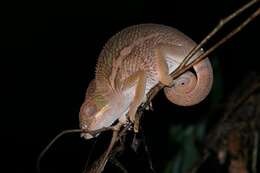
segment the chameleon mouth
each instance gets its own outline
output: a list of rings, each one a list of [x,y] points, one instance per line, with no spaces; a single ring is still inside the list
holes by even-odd
[[[82,137],[86,139],[90,139],[94,137],[94,136],[89,133],[84,133],[84,132],[80,134],[80,137]],[[86,130],[88,130],[87,126],[88,127],[86,124],[83,124],[81,127],[81,129]]]
[[[80,137],[82,137],[86,139],[90,139],[95,137],[94,136],[88,133],[81,133]]]
[[[80,134],[80,137],[84,137],[86,139],[90,139],[94,137],[94,136],[88,133],[84,133],[84,132]],[[82,130],[88,130],[88,128],[86,127],[89,127],[85,124],[82,124],[81,127]]]

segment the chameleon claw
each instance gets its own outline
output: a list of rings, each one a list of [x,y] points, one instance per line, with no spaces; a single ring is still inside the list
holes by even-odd
[[[149,110],[153,111],[154,110],[153,107],[152,102],[150,102],[149,105],[148,104],[145,108],[145,110]]]
[[[137,133],[139,132],[139,121],[136,121],[134,124],[134,132]]]

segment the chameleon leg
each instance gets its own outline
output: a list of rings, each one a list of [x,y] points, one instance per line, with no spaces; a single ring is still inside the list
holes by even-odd
[[[159,46],[155,49],[155,53],[156,61],[158,66],[159,76],[159,81],[163,84],[167,86],[171,86],[173,82],[173,80],[169,74],[169,71],[168,66],[166,61],[166,57],[170,55],[179,56],[177,55],[182,53],[182,47],[173,45],[172,45],[163,44]],[[179,64],[179,62],[176,63]]]
[[[146,86],[145,72],[143,71],[139,71],[127,79],[124,86],[127,88],[129,88],[135,84],[136,85],[134,91],[134,98],[129,107],[129,109],[128,116],[131,122],[134,123],[134,131],[137,132],[138,132],[139,122],[137,121],[135,116],[138,108],[140,106],[144,99],[145,95],[145,84]]]

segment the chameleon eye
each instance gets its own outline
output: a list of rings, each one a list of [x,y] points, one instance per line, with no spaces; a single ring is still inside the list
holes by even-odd
[[[87,104],[84,109],[84,113],[88,116],[92,116],[96,114],[95,113],[97,112],[97,109],[95,105],[91,104]]]

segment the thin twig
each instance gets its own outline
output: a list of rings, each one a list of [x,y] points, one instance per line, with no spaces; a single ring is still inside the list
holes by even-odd
[[[252,0],[243,6],[233,13],[222,20],[220,20],[219,24],[199,43],[196,47],[194,47],[184,59],[181,63],[176,70],[176,71],[182,69],[195,54],[201,49],[203,45],[209,41],[209,39],[211,39],[225,24],[229,22],[234,18],[236,17],[248,8],[255,4],[258,1],[256,0]]]
[[[194,60],[189,64],[178,71],[177,71],[174,73],[170,75],[175,79],[180,75],[199,62],[205,58],[217,48],[221,45],[227,41],[236,34],[248,24],[255,18],[260,14],[260,8],[259,8],[251,15],[241,24],[235,29],[233,30],[226,36],[214,45],[208,50],[203,54]]]
[[[101,173],[104,169],[107,162],[111,154],[114,147],[114,146],[121,137],[127,133],[125,132],[129,129],[130,125],[131,124],[127,124],[120,132],[121,127],[125,124],[123,124],[120,122],[118,122],[115,126],[111,127],[113,129],[113,133],[112,138],[110,142],[109,146],[103,155],[96,161],[94,163],[90,169],[91,170],[88,170],[84,173]]]
[[[115,146],[110,156],[109,161],[109,162],[119,168],[123,173],[127,173],[128,172],[122,163],[116,158],[118,153],[122,153],[124,151],[125,147],[125,142],[126,136],[124,136],[120,138],[119,144],[116,148]]]
[[[49,144],[45,147],[39,155],[37,159],[37,161],[36,168],[38,173],[40,173],[40,163],[43,157],[50,148],[57,140],[58,139],[64,135],[71,133],[88,133],[92,135],[93,136],[95,136],[97,134],[105,131],[114,130],[114,128],[112,127],[105,127],[97,130],[91,131],[90,131],[83,129],[71,129],[65,130],[61,132],[53,138]]]
[[[90,154],[89,152],[88,157],[83,170],[83,173],[87,171],[91,157],[93,153],[94,149],[94,148],[96,144],[97,139],[96,138],[92,145],[90,149]]]
[[[82,129],[68,129],[70,130],[65,130],[60,133],[55,137],[51,140],[51,141],[42,151],[38,157],[37,162],[37,166],[36,164],[37,170],[37,172],[40,173],[40,164],[41,160],[45,154],[54,143],[57,139],[66,134],[71,133],[78,133],[82,132]]]
[[[111,141],[109,146],[105,153],[105,155],[103,157],[101,163],[100,161],[100,165],[95,173],[101,173],[103,171],[107,161],[108,161],[109,157],[110,154],[114,146],[117,141],[118,136],[119,132],[118,130],[114,130],[113,133]]]

